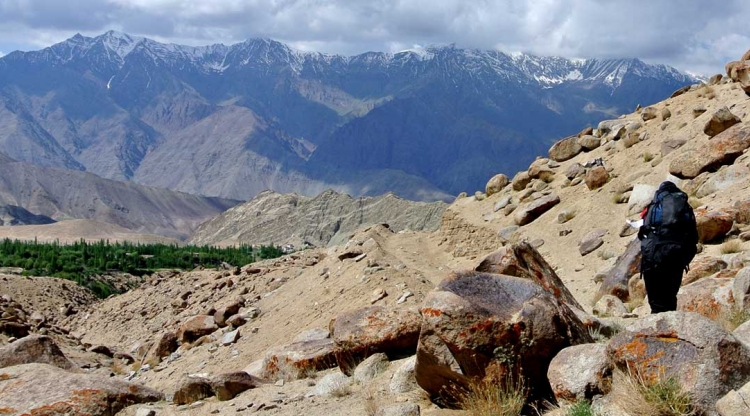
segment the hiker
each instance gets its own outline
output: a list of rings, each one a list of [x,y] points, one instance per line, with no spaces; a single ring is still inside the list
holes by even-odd
[[[688,196],[673,183],[665,180],[659,187],[652,201],[641,214],[644,223],[639,230],[638,237],[641,241],[641,275],[644,280],[652,313],[677,310],[677,294],[681,285],[682,277],[696,253],[696,246],[698,239],[695,217],[692,208],[688,203]]]

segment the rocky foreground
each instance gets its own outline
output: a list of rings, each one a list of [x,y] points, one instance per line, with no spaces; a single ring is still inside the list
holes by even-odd
[[[750,160],[749,87],[744,63],[728,67],[728,77],[716,76],[708,84],[681,89],[670,98],[555,143],[548,154],[511,178],[501,174],[490,179],[484,192],[457,199],[444,213],[437,232],[395,231],[382,224],[359,230],[329,249],[313,249],[229,270],[164,271],[150,276],[139,289],[99,302],[69,281],[3,276],[0,333],[0,414],[185,415],[256,413],[287,415],[464,415],[465,394],[483,380],[495,385],[510,376],[523,380],[526,404],[558,403],[549,413],[565,415],[570,405],[587,401],[599,415],[654,415],[633,402],[639,386],[669,380],[687,399],[689,414],[732,416],[750,414],[750,267],[744,248],[750,237]],[[639,246],[625,219],[634,219],[661,180],[674,179],[691,197],[698,220],[701,250],[683,281],[677,311],[650,316],[642,283],[638,278]]]

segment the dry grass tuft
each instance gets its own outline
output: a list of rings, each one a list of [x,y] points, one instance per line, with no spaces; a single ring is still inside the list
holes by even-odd
[[[742,241],[738,239],[733,239],[725,242],[720,246],[720,252],[723,254],[728,254],[739,253],[743,251]]]
[[[628,413],[633,416],[689,416],[699,414],[693,405],[690,395],[684,392],[676,379],[662,377],[655,380],[648,380],[631,370],[626,373],[621,371],[615,371],[614,376],[612,394],[615,402],[623,409],[628,409]]]
[[[379,407],[376,401],[375,394],[370,387],[362,391],[362,395],[364,403],[364,409],[365,415],[370,416],[374,416],[379,409]]]
[[[610,249],[603,249],[605,250],[598,250],[597,255],[600,259],[605,260],[605,261],[618,256],[618,253]]]
[[[595,416],[597,415],[592,408],[590,403],[583,401],[579,401],[574,404],[566,409],[565,416]]]
[[[655,157],[651,152],[647,151],[643,153],[644,162],[651,162]]]
[[[505,377],[500,381],[489,378],[481,380],[473,380],[470,384],[468,392],[460,395],[460,399],[461,407],[471,416],[520,416],[525,404],[527,396],[527,392],[523,382],[514,380],[509,377]]]
[[[735,305],[730,310],[723,309],[716,315],[715,321],[727,331],[732,332],[741,325],[749,320],[750,320],[750,311],[742,309]]]
[[[625,193],[618,192],[614,192],[616,193],[613,193],[611,198],[613,203],[618,204],[620,204],[628,202],[629,198],[629,196],[624,194]]]
[[[110,367],[110,370],[114,373],[120,375],[128,375],[130,372],[130,367],[124,360],[118,359],[114,359]]]

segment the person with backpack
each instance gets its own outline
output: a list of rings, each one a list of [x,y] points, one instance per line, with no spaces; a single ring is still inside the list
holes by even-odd
[[[697,251],[698,236],[695,217],[692,208],[688,202],[688,196],[673,183],[665,180],[659,187],[652,201],[642,213],[643,225],[639,228],[638,237],[641,241],[641,275],[644,281],[652,314],[677,310],[677,294],[681,285],[683,272],[689,270],[689,265]]]

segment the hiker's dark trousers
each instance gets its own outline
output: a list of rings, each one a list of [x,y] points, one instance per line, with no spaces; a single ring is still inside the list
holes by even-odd
[[[677,294],[681,285],[683,273],[683,269],[680,265],[662,264],[643,272],[643,276],[648,296],[648,299],[652,314],[669,311],[675,311],[677,307]]]

